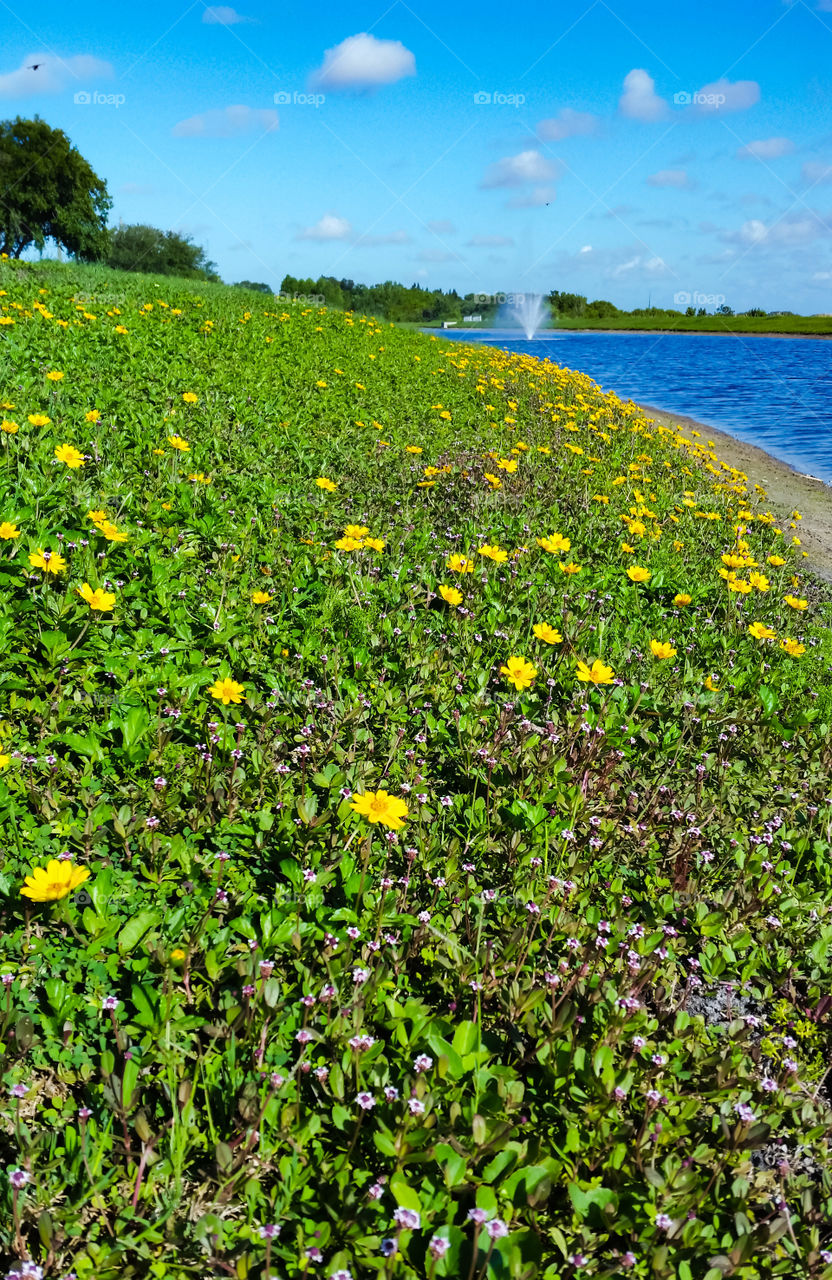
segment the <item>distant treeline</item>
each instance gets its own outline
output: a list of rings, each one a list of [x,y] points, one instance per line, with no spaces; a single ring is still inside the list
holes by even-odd
[[[522,294],[510,292],[460,294],[455,290],[429,290],[415,283],[409,287],[393,281],[370,285],[333,277],[301,278],[285,275],[277,297],[381,316],[391,321],[433,324],[449,321],[460,323],[470,316],[485,326],[494,321],[499,311],[522,299]],[[736,312],[717,296],[708,300],[712,307],[690,305],[666,308],[652,306],[623,310],[607,299],[588,300],[586,296],[552,289],[545,297],[554,324],[563,319],[590,325],[597,321],[633,318],[655,321],[685,317],[732,317]],[[791,316],[789,311],[767,311],[756,307],[736,314],[751,318]],[[273,294],[271,288],[263,282],[241,281],[238,286]],[[703,295],[693,295],[694,302]]]

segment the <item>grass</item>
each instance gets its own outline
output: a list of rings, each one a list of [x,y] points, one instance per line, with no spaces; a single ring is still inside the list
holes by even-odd
[[[799,513],[778,523],[762,492],[700,441],[651,421],[580,375],[492,348],[463,347],[340,312],[267,305],[259,294],[89,269],[5,264],[0,271],[2,406],[0,873],[0,1252],[12,1275],[114,1277],[357,1277],[569,1278],[832,1277],[830,748],[832,647],[827,589],[803,571]]]

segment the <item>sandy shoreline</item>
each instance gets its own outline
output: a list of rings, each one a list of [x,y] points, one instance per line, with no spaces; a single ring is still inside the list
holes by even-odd
[[[744,472],[752,483],[760,484],[768,493],[768,504],[773,513],[785,520],[790,519],[792,510],[798,510],[803,518],[797,530],[808,557],[802,564],[832,583],[832,488],[822,481],[803,474],[760,448],[725,432],[688,417],[643,404],[639,406],[649,416],[677,427],[688,437],[693,430],[699,432],[701,439],[712,443],[720,459]]]

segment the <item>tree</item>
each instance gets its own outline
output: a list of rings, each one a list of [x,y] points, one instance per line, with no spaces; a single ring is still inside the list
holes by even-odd
[[[243,288],[271,295],[273,292],[272,287],[263,282],[254,282],[245,280],[237,283],[235,287]]]
[[[586,317],[599,319],[608,318],[620,314],[619,309],[612,302],[605,300],[594,300],[587,305],[585,311]]]
[[[17,259],[30,244],[42,251],[47,240],[52,239],[70,254],[82,260],[91,261],[105,256],[108,246],[107,215],[112,204],[106,186],[62,130],[54,129],[37,116],[31,120],[20,118],[0,122],[0,252]]]
[[[587,297],[578,294],[553,290],[548,294],[548,300],[554,310],[560,315],[582,315],[587,307]]]
[[[215,264],[207,259],[204,249],[193,243],[191,237],[171,231],[164,232],[147,224],[132,224],[117,228],[111,234],[111,245],[107,258],[107,265],[120,270],[135,271],[214,281],[219,280]]]

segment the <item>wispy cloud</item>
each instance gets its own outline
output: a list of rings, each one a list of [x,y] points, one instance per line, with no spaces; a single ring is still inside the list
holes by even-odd
[[[58,93],[72,87],[83,87],[98,80],[112,78],[114,69],[110,63],[88,54],[76,55],[62,58],[53,54],[35,53],[26,56],[18,70],[0,74],[0,99],[11,99]]]
[[[279,124],[278,113],[271,109],[255,109],[242,105],[232,105],[225,108],[211,110],[188,118],[177,123],[171,132],[177,137],[222,139],[240,136],[254,131],[267,132],[277,131]]]

